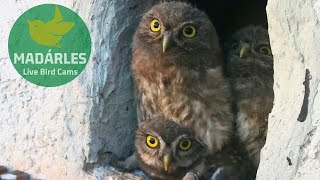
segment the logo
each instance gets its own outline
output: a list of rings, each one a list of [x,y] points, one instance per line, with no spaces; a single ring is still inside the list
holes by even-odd
[[[63,85],[75,79],[84,69],[89,59],[91,50],[91,43],[90,34],[87,27],[81,18],[73,11],[61,5],[49,4],[44,4],[32,8],[22,14],[14,24],[10,32],[8,45],[10,58],[13,65],[19,74],[28,81],[39,86],[52,87]]]

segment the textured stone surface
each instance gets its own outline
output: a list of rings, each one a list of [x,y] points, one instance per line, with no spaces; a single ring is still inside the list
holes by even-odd
[[[93,15],[90,17],[92,25],[92,36],[95,37],[93,42],[94,46],[93,67],[93,80],[92,90],[98,98],[93,103],[92,112],[90,116],[91,121],[90,130],[92,141],[96,146],[91,146],[91,150],[89,158],[90,161],[96,161],[98,157],[94,155],[100,153],[109,152],[113,152],[122,157],[128,156],[132,148],[134,131],[137,124],[136,117],[136,110],[134,106],[134,96],[130,65],[131,65],[131,44],[133,35],[143,12],[152,5],[153,0],[145,3],[137,1],[124,0],[114,1],[105,1],[101,0],[94,2],[92,9]]]
[[[37,174],[39,178],[58,177],[72,177],[79,176],[84,178],[85,174],[79,171],[82,167],[89,152],[90,141],[89,130],[90,121],[89,116],[91,112],[92,102],[91,94],[92,82],[90,75],[90,71],[93,62],[89,62],[88,66],[76,80],[64,86],[53,88],[46,88],[37,86],[30,83],[23,79],[14,69],[8,57],[7,44],[10,30],[15,20],[25,11],[33,6],[45,3],[58,3],[75,10],[79,7],[81,9],[77,4],[67,0],[53,1],[48,1],[40,0],[38,1],[1,1],[0,6],[1,25],[0,40],[0,113],[0,164],[7,165],[33,174]],[[87,22],[86,11],[78,11],[86,23]]]
[[[121,0],[117,1],[105,0],[74,1],[66,0],[36,0],[30,1],[24,0],[10,1],[0,1],[0,103],[0,163],[22,170],[34,175],[38,178],[49,179],[91,179],[100,175],[86,173],[82,170],[89,164],[99,164],[99,153],[112,152],[122,157],[126,156],[132,151],[133,135],[136,124],[133,90],[130,71],[131,47],[131,41],[134,30],[143,11],[151,6],[152,1],[145,2],[139,1]],[[92,44],[91,57],[87,66],[78,78],[64,86],[52,88],[39,87],[26,81],[16,72],[11,63],[8,56],[7,44],[10,30],[14,22],[23,12],[32,7],[43,3],[54,3],[63,5],[77,12],[87,24],[91,34]]]
[[[258,172],[257,179],[320,179],[320,96],[318,92],[320,89],[320,30],[320,1],[314,0],[269,0],[267,10],[271,43],[273,53],[275,61],[274,87],[275,97],[274,106],[272,112],[269,116],[269,126],[267,140],[266,144],[262,151],[261,162]],[[299,122],[298,119],[306,91],[304,85],[306,68],[310,70],[310,93],[308,99],[308,113],[304,122]]]

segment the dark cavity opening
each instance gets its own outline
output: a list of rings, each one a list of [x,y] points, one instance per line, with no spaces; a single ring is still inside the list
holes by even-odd
[[[235,31],[239,29],[248,25],[260,25],[267,28],[267,19],[266,10],[267,0],[190,0],[190,2],[198,8],[206,12],[210,18],[216,28],[216,29],[221,41],[224,41],[226,37],[227,37]]]

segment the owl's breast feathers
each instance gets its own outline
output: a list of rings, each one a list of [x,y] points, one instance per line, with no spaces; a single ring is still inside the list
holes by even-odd
[[[247,77],[238,77],[233,79],[232,85],[233,93],[236,104],[237,110],[237,133],[239,137],[244,144],[250,157],[253,161],[256,167],[258,166],[260,159],[260,150],[264,145],[266,138],[268,122],[267,123],[268,116],[272,109],[274,96],[273,89],[273,78],[272,76],[257,74],[258,75]]]
[[[163,64],[152,61],[145,61],[142,63],[133,62],[133,71],[136,82],[136,86],[138,93],[139,108],[143,118],[158,116],[164,116],[169,119],[172,119],[178,123],[188,127],[193,128],[198,138],[204,142],[208,146],[209,152],[213,153],[221,149],[223,145],[227,142],[231,134],[233,126],[233,117],[230,106],[231,102],[230,98],[229,87],[223,77],[221,68],[211,68],[195,69],[183,67],[172,64]]]

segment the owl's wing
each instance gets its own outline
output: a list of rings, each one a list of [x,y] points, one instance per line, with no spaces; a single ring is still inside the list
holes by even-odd
[[[139,93],[136,87],[134,89],[135,100],[134,98],[135,102],[134,104],[136,104],[136,112],[138,124],[140,124],[143,120],[143,108],[141,106]]]
[[[147,113],[147,109],[144,106],[139,99],[136,99],[137,109],[136,108],[137,113],[137,117],[138,123],[141,123],[143,121],[151,118],[148,112]]]
[[[136,109],[137,117],[138,124],[140,124],[143,120],[143,116],[142,113],[143,115],[142,111],[141,113],[142,109],[140,106],[140,103],[136,103],[137,105]]]
[[[151,118],[150,114],[149,114],[145,104],[143,104],[142,99],[142,92],[139,92],[137,86],[135,89],[135,97],[136,111],[138,124],[139,124],[143,121]]]

